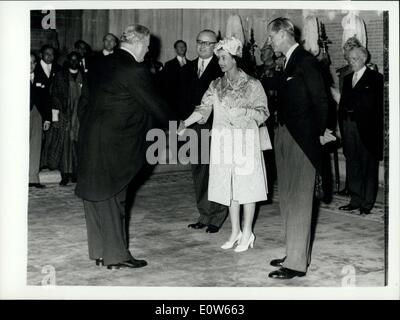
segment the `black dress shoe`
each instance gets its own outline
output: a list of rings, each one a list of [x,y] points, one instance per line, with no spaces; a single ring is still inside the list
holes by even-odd
[[[103,258],[99,258],[95,260],[96,266],[104,266],[104,262]]]
[[[69,178],[62,178],[62,179],[59,184],[61,186],[66,186],[68,184],[69,180]]]
[[[290,279],[296,277],[302,277],[306,275],[306,272],[303,272],[290,269],[283,267],[281,267],[281,268],[277,270],[270,273],[269,273],[268,277],[270,278],[277,279]]]
[[[132,257],[131,259],[120,263],[116,264],[107,265],[107,269],[114,270],[124,268],[139,268],[143,267],[147,265],[147,262],[144,260],[138,260]]]
[[[371,210],[369,209],[360,208],[360,214],[363,215],[367,215],[371,214]]]
[[[271,260],[270,265],[276,267],[283,267],[283,264],[286,259],[286,256],[280,259],[277,259]]]
[[[339,210],[344,211],[353,211],[359,209],[359,207],[354,206],[350,204],[342,206],[341,207],[340,205]]]
[[[190,224],[187,226],[190,228],[197,229],[201,229],[205,227],[206,227],[206,225],[200,222],[196,222],[198,223]]]
[[[350,191],[346,188],[343,189],[337,192],[338,195],[343,196],[350,196]]]
[[[38,183],[29,183],[29,187],[33,187],[41,189],[46,187],[45,186],[45,185]]]
[[[210,226],[209,224],[206,230],[207,233],[217,233],[219,231],[219,227],[218,227],[214,225],[210,224]]]

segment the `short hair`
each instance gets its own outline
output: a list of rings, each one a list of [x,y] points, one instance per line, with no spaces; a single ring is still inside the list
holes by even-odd
[[[77,40],[74,44],[74,46],[77,50],[78,49],[80,44],[84,44],[85,45],[87,49],[89,49],[89,45],[84,41],[80,39],[81,40]]]
[[[119,39],[112,33],[109,33],[105,34],[103,38],[103,43],[108,35],[109,37],[109,35],[113,37],[117,45],[118,45],[119,41]]]
[[[354,48],[357,47],[361,47],[362,45],[358,39],[354,36],[347,39],[343,46],[343,50],[345,51],[349,51]]]
[[[295,36],[295,29],[294,25],[291,20],[287,18],[280,17],[271,21],[268,25],[269,28],[270,26],[271,31],[278,32],[281,30],[285,31],[286,32],[292,37],[294,38]]]
[[[365,47],[361,46],[359,47],[355,47],[351,49],[350,49],[349,53],[353,51],[357,51],[363,56],[364,56],[366,62],[368,59],[369,55],[368,51]]]
[[[128,25],[121,36],[121,43],[126,42],[131,43],[139,41],[143,41],[144,38],[150,36],[150,31],[147,27],[137,24],[131,24],[133,25]]]
[[[48,44],[46,44],[42,46],[40,50],[40,53],[43,54],[44,54],[45,51],[49,49],[52,49],[54,54],[55,54],[56,51],[54,47]]]
[[[176,48],[179,43],[183,43],[185,46],[186,48],[187,46],[187,45],[185,41],[181,40],[177,40],[176,42],[175,40],[174,46],[175,50]]]
[[[217,40],[217,36],[215,32],[213,30],[207,29],[205,29],[200,32],[199,33],[197,36],[197,38],[198,38],[200,34],[204,33],[208,33],[212,35],[214,38],[215,36],[215,40]]]
[[[67,58],[69,61],[75,54],[79,59],[79,53],[75,51],[70,51],[72,52],[68,53]]]

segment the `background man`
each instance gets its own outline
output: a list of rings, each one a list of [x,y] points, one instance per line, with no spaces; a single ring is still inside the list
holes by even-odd
[[[350,204],[338,208],[341,210],[348,211],[359,209],[361,214],[369,214],[375,203],[378,186],[379,160],[383,159],[383,76],[376,71],[372,70],[365,65],[368,57],[368,51],[363,47],[354,47],[349,54],[349,62],[353,71],[344,77],[343,88],[339,106],[339,120],[343,129],[343,144],[346,151],[346,161],[347,175],[351,197]]]
[[[151,122],[149,118],[154,117],[167,126],[164,102],[156,95],[149,71],[142,62],[149,46],[150,32],[146,27],[139,25],[131,25],[126,28],[121,40],[121,49],[117,49],[105,62],[102,72],[98,72],[98,80],[89,87],[89,103],[81,119],[78,147],[78,180],[75,192],[84,202],[88,236],[89,257],[99,265],[104,263],[110,269],[144,267],[147,261],[134,259],[128,249],[125,228],[125,208],[124,203],[128,185],[141,169],[145,162],[146,146],[145,138]]]
[[[174,116],[175,120],[184,120],[179,113],[178,106],[179,92],[184,89],[180,85],[180,79],[182,72],[184,66],[191,61],[186,58],[187,44],[182,40],[178,40],[174,43],[174,47],[176,52],[176,57],[166,62],[164,67],[161,73],[162,91],[168,102],[170,107],[175,112]]]
[[[37,64],[36,55],[32,52],[30,56],[31,61],[30,68],[30,132],[29,177],[29,187],[44,188],[45,186],[40,183],[39,177],[40,161],[42,141],[42,130],[47,131],[50,126],[51,116],[47,109],[42,109],[43,104],[38,104],[38,98],[40,94],[41,84],[35,81],[35,69]]]

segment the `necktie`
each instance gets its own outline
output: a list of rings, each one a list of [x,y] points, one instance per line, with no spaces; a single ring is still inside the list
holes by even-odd
[[[198,70],[198,78],[200,78],[204,70],[204,61],[202,58],[201,63],[201,65],[199,69]]]
[[[353,76],[352,83],[352,87],[354,88],[356,84],[358,79],[357,80],[358,76],[357,72],[355,72]]]
[[[183,67],[186,63],[186,61],[184,57],[180,59],[180,66]]]

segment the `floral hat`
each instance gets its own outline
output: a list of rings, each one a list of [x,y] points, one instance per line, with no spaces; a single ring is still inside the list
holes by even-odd
[[[226,38],[218,42],[215,47],[214,52],[217,56],[220,49],[224,50],[235,56],[242,57],[242,52],[243,46],[241,42],[241,41],[234,37],[229,37],[231,38]]]

